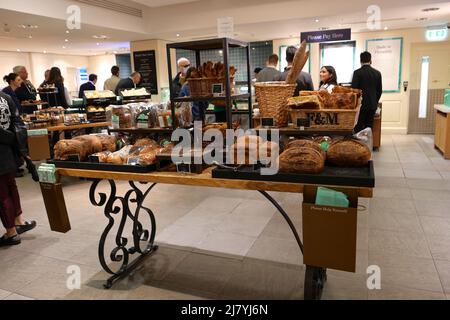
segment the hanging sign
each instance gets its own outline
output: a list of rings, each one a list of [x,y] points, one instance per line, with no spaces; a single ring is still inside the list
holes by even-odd
[[[347,29],[325,30],[321,31],[305,32],[301,33],[301,42],[305,41],[308,43],[320,43],[325,42],[342,41],[346,41],[351,40],[351,28]]]

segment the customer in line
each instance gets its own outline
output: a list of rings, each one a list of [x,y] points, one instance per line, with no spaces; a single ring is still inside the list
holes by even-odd
[[[116,91],[117,86],[120,81],[120,69],[118,66],[114,66],[111,68],[111,72],[112,76],[104,82],[104,90],[108,90],[114,92]]]
[[[56,101],[51,101],[52,107],[60,106],[64,108],[65,109],[69,108],[69,104],[66,97],[66,90],[64,86],[64,78],[62,77],[61,70],[57,67],[53,67],[50,71],[49,80],[49,84],[53,84],[57,90],[56,97],[55,96]]]
[[[118,96],[120,95],[122,91],[129,89],[135,89],[139,83],[140,83],[142,78],[140,73],[138,72],[133,72],[129,77],[125,79],[121,79],[118,84],[115,92]]]
[[[20,235],[33,229],[36,227],[36,221],[26,222],[24,219],[21,207],[20,198],[15,179],[15,173],[17,169],[17,156],[18,158],[17,143],[14,125],[16,112],[14,103],[10,97],[2,92],[0,92],[0,164],[0,216],[2,223],[6,230],[6,234],[0,238],[0,247],[18,245],[21,243]]]
[[[302,70],[296,81],[297,83],[297,87],[294,93],[294,96],[298,96],[301,91],[313,91],[314,87],[311,75],[303,71]],[[294,46],[289,46],[286,50],[286,60],[288,64],[281,76],[276,79],[276,81],[285,81],[287,78],[292,67],[295,55],[298,49]]]
[[[205,112],[208,107],[209,107],[209,103],[206,101],[196,101],[192,103],[192,110],[193,120],[196,121],[204,121],[205,119]],[[188,83],[186,83],[182,86],[179,97],[189,97],[190,95],[190,88]],[[186,72],[186,79],[189,79],[191,77],[191,73],[197,69],[193,67],[190,67]]]
[[[17,74],[20,76],[23,81],[20,87],[16,90],[16,94],[20,102],[33,101],[37,100],[36,99],[37,91],[33,85],[28,79],[29,73],[28,75],[27,69],[23,66],[17,66],[13,68],[13,73]]]
[[[20,115],[22,112],[22,107],[19,99],[16,94],[16,90],[21,87],[23,81],[19,75],[14,73],[11,73],[7,75],[2,79],[9,85],[2,90],[2,91],[10,96],[14,103],[17,111],[18,111]]]
[[[257,82],[269,82],[274,81],[280,77],[281,73],[278,69],[279,59],[278,55],[274,54],[272,54],[268,59],[267,63],[267,67],[266,67],[259,72],[257,76]]]
[[[98,78],[99,77],[95,74],[90,74],[89,76],[89,80],[88,82],[81,85],[80,87],[79,94],[79,98],[82,99],[84,98],[84,92],[87,91],[95,91],[96,89],[96,85]]]
[[[338,85],[337,80],[337,74],[335,68],[331,66],[323,66],[320,71],[320,89],[318,90],[326,90],[330,93],[332,93],[333,88]]]
[[[372,67],[372,56],[368,51],[361,53],[360,58],[362,67],[354,72],[352,83],[352,87],[363,91],[362,104],[359,116],[358,122],[355,128],[355,132],[359,132],[367,128],[373,128],[374,118],[383,92],[382,77],[381,73]]]
[[[186,81],[186,78],[187,72],[190,67],[190,61],[186,58],[182,57],[184,58],[180,58],[177,62],[178,72],[175,78],[173,79],[172,84],[172,88],[174,96],[177,97],[181,94],[181,90]]]
[[[257,78],[259,74],[262,70],[262,68],[260,67],[256,67],[254,70],[254,77],[252,79],[252,83],[256,83],[257,82]]]
[[[41,83],[40,88],[42,88],[46,86],[47,84],[48,86],[48,83],[50,75],[50,69],[47,69],[44,74],[44,81]]]

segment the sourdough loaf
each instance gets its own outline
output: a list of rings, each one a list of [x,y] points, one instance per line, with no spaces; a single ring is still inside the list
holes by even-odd
[[[359,141],[352,139],[348,139],[335,142],[329,147],[327,154],[327,158],[330,163],[337,166],[344,167],[361,167],[367,165],[371,158],[371,152],[369,148],[363,143]]]
[[[308,147],[302,147],[298,148],[292,148],[288,149],[280,155],[279,160],[279,169],[281,172],[292,173],[300,173],[317,174],[322,172],[324,168],[325,161],[321,153],[315,149]]]
[[[85,160],[87,156],[86,149],[84,146],[83,142],[76,140],[61,140],[54,146],[54,156],[56,160],[61,160],[65,161],[69,159],[67,158],[72,155],[77,155],[81,162]]]
[[[290,141],[286,148],[287,149],[296,148],[307,147],[312,148],[316,150],[321,153],[324,158],[326,158],[326,154],[324,150],[321,148],[320,144],[315,141],[311,140],[304,139],[300,139],[296,140]]]

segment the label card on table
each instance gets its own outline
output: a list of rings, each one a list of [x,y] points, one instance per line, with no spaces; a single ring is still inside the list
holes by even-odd
[[[272,118],[262,118],[261,122],[263,127],[273,127],[274,125],[274,119]]]

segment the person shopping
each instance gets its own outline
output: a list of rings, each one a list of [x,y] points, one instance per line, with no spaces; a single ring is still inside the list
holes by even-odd
[[[320,71],[320,81],[321,79],[320,85],[320,89],[318,90],[326,90],[330,93],[332,93],[333,88],[338,85],[337,80],[337,74],[335,68],[331,66],[323,66]]]
[[[205,112],[209,105],[210,104],[206,101],[195,101],[192,105],[192,110],[193,120],[196,121],[202,121],[202,123],[205,119]],[[179,97],[189,97],[190,95],[190,90],[189,83],[186,83],[182,86]],[[191,77],[191,73],[197,69],[195,67],[191,67],[187,70],[186,75],[186,79],[189,79]]]
[[[20,198],[15,179],[15,174],[17,167],[17,153],[16,146],[17,142],[15,132],[14,123],[14,119],[16,112],[14,103],[10,97],[2,92],[0,92],[0,188],[0,216],[2,223],[6,230],[6,234],[0,238],[0,247],[18,245],[21,243],[20,235],[35,228],[37,224],[35,221],[27,222],[24,219],[21,207]]]
[[[11,97],[16,107],[16,110],[20,113],[18,114],[22,114],[22,107],[19,99],[16,94],[16,90],[21,87],[23,81],[19,75],[14,73],[11,73],[7,75],[2,79],[9,85],[2,90],[2,91]]]
[[[53,67],[50,71],[49,79],[48,83],[54,85],[57,91],[55,100],[53,105],[50,106],[55,107],[59,106],[64,108],[65,109],[69,108],[69,105],[67,101],[66,94],[66,90],[64,86],[64,78],[62,77],[61,70],[57,67]]]

